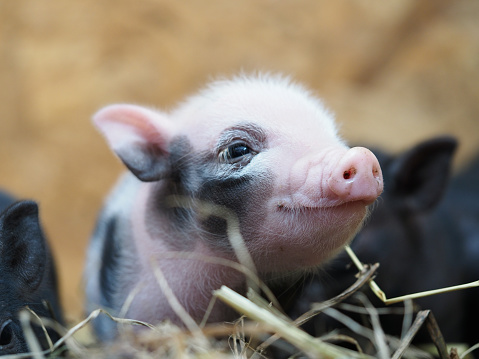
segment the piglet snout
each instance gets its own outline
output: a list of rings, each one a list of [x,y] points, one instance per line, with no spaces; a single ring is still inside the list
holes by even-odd
[[[368,149],[361,147],[355,147],[348,150],[340,160],[337,166],[334,168],[328,181],[328,185],[331,191],[335,193],[343,202],[362,201],[368,204],[374,202],[383,190],[383,179],[381,169],[378,161],[374,154]]]

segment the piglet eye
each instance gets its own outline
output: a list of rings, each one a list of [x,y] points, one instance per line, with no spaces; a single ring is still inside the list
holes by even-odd
[[[233,159],[246,155],[246,154],[250,153],[250,151],[249,147],[244,144],[240,143],[239,144],[235,144],[228,147],[227,150],[228,156],[232,159]]]
[[[236,143],[230,145],[226,148],[220,152],[219,157],[220,161],[224,163],[235,163],[243,160],[245,156],[256,154],[244,143],[240,142]]]

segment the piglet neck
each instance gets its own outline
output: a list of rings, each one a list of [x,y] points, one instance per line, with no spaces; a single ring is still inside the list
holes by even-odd
[[[143,184],[139,191],[133,214],[135,218],[132,222],[135,246],[140,258],[149,259],[141,265],[139,276],[140,280],[144,282],[145,292],[154,292],[154,296],[158,298],[165,298],[158,283],[158,271],[161,271],[173,293],[180,303],[195,320],[201,321],[212,298],[213,291],[225,285],[244,294],[246,286],[246,279],[244,274],[237,270],[237,264],[232,253],[225,251],[218,251],[205,243],[198,233],[186,233],[179,231],[167,231],[162,228],[171,228],[171,224],[166,223],[169,217],[160,211],[156,213],[157,226],[151,228],[152,223],[141,219],[150,218],[145,214],[151,214],[151,193],[158,191],[158,187],[150,184]],[[236,315],[222,303],[216,303],[208,321],[224,320],[225,317],[233,319]],[[173,311],[168,305],[158,304],[158,308],[152,307],[158,313],[164,313],[161,317],[166,317],[178,324],[183,324],[176,316],[169,314]],[[158,315],[153,312],[149,314],[154,317]],[[159,300],[158,303],[165,303],[165,300]],[[139,300],[136,304],[142,305]]]
[[[180,251],[167,251],[157,254],[149,263],[142,266],[142,272],[139,277],[144,283],[144,294],[139,294],[147,298],[143,301],[137,301],[133,305],[141,305],[152,300],[149,298],[157,298],[157,306],[152,306],[152,312],[142,319],[148,321],[157,316],[159,320],[169,319],[176,324],[182,326],[183,322],[172,307],[171,302],[167,294],[170,290],[178,302],[198,324],[202,321],[213,299],[213,291],[225,285],[241,293],[245,293],[245,278],[243,274],[225,264],[229,261],[215,255],[199,245],[192,252]],[[216,301],[207,319],[211,322],[215,322],[234,319],[237,315],[223,303]],[[166,282],[169,289],[165,289],[160,283],[158,271]],[[136,312],[145,313],[142,308]]]

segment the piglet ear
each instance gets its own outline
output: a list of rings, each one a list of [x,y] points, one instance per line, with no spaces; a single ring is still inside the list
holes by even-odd
[[[46,245],[44,236],[40,226],[38,215],[38,207],[36,203],[32,201],[22,201],[14,204],[3,211],[0,216],[0,263],[1,273],[9,273],[13,276],[13,280],[19,287],[28,291],[33,291],[38,287],[42,280],[46,266]]]
[[[173,135],[173,123],[163,114],[140,106],[120,104],[106,107],[93,116],[93,122],[99,130],[106,138],[111,148],[128,168],[134,174],[142,181],[156,181],[166,176],[168,172],[168,147]]]
[[[408,211],[425,211],[434,207],[442,198],[450,178],[452,160],[457,144],[457,139],[447,136],[430,139],[419,144],[397,158],[391,165],[391,189]]]

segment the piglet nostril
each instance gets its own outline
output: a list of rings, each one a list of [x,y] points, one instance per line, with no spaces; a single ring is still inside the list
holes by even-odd
[[[355,176],[356,172],[356,169],[353,167],[348,170],[344,171],[343,176],[344,179],[347,180],[351,179]]]

